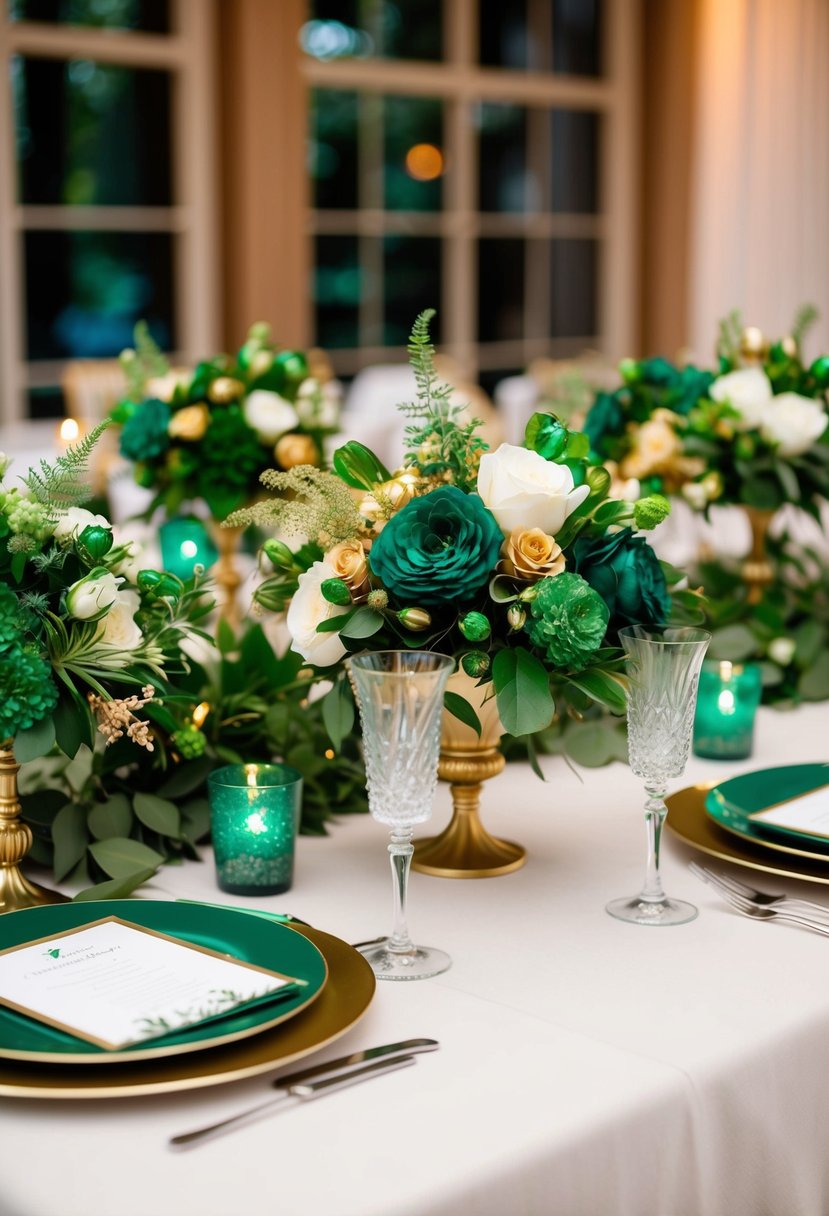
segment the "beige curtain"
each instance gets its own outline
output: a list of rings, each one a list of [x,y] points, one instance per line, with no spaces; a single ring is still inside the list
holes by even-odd
[[[698,0],[698,51],[694,106],[692,201],[690,230],[689,339],[694,356],[707,362],[710,357],[718,320],[734,307],[742,309],[744,319],[776,337],[786,333],[799,306],[813,302],[822,313],[808,340],[806,353],[810,356],[829,349],[829,0]]]

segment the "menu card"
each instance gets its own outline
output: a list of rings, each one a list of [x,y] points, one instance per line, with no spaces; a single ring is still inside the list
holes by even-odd
[[[104,1048],[115,1050],[220,1017],[253,1001],[276,1000],[293,993],[303,981],[128,922],[113,916],[46,938],[0,951],[0,1002],[17,1011]]]
[[[791,831],[829,838],[829,784],[804,794],[750,815],[751,821],[760,824],[766,824]]]

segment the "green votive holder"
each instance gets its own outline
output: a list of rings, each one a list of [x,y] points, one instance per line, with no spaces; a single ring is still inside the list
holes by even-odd
[[[705,660],[700,675],[694,731],[693,752],[700,757],[718,759],[739,759],[748,757],[752,754],[755,717],[761,695],[761,668],[755,664],[734,664],[728,661]]]
[[[222,767],[208,776],[208,796],[210,807],[212,840],[219,888],[229,893],[252,896],[277,894],[289,890],[293,881],[295,841],[299,823],[302,794],[302,776],[294,769],[284,765],[252,763]]]

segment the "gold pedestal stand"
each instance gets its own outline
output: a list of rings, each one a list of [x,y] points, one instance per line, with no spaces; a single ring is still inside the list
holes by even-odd
[[[760,603],[768,586],[773,582],[774,572],[768,559],[766,549],[766,540],[769,528],[774,515],[774,511],[748,507],[744,507],[751,528],[752,544],[750,553],[743,563],[740,573],[748,588],[747,602],[752,605]]]
[[[213,572],[215,580],[222,592],[220,608],[221,615],[235,630],[240,625],[241,617],[237,596],[238,588],[243,580],[238,570],[237,557],[242,533],[244,529],[240,527],[226,528],[216,524],[213,529],[214,537],[219,553],[219,557]]]
[[[491,836],[480,821],[479,810],[482,783],[500,773],[506,764],[498,746],[503,730],[492,691],[480,688],[461,671],[450,677],[448,688],[461,695],[475,708],[482,726],[480,739],[472,729],[444,711],[438,773],[440,778],[451,783],[453,817],[446,829],[437,837],[416,841],[412,868],[423,873],[445,878],[481,878],[499,876],[519,869],[526,862],[526,851],[520,845]]]
[[[30,882],[21,872],[19,866],[31,847],[33,838],[30,828],[20,820],[21,805],[18,798],[17,777],[19,767],[10,748],[0,748],[0,914],[41,905],[68,902],[68,897]]]

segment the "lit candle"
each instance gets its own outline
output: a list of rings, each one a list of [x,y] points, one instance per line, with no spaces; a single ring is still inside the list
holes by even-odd
[[[288,766],[271,764],[242,764],[227,766],[214,771],[208,778],[208,793],[211,815],[211,828],[218,884],[221,890],[242,895],[264,895],[281,893],[289,889],[293,878],[295,840],[301,808],[302,780],[300,773]]]
[[[761,668],[755,664],[738,665],[726,660],[707,660],[703,665],[700,677],[694,732],[694,753],[702,757],[735,759],[748,757],[752,752],[754,721],[761,694]]]

